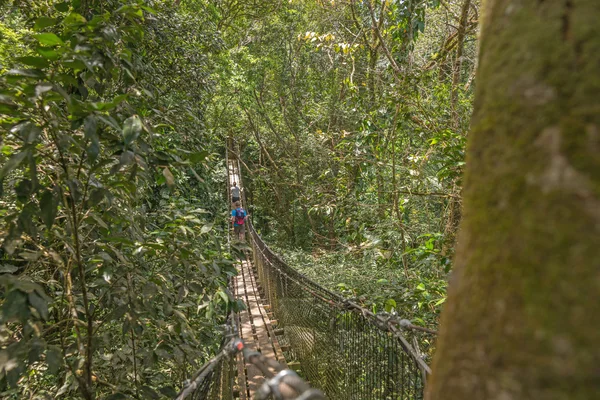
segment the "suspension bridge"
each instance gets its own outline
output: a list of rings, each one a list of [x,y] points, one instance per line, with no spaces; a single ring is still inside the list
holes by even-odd
[[[291,399],[414,400],[423,399],[424,386],[430,369],[404,335],[402,328],[418,328],[407,324],[403,326],[370,311],[323,287],[289,266],[268,247],[248,219],[246,236],[250,249],[243,251],[237,265],[238,275],[231,279],[230,288],[235,298],[244,302],[245,309],[229,316],[226,333],[221,352],[198,372],[177,398],[242,400],[253,399]],[[228,190],[235,181],[242,190],[242,202],[245,203],[239,160],[227,156]]]

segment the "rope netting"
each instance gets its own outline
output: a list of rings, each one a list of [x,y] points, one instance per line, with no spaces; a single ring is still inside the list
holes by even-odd
[[[285,358],[298,361],[301,375],[307,379],[311,385],[322,390],[331,399],[412,399],[422,399],[425,380],[429,369],[402,335],[399,329],[381,319],[376,315],[317,284],[289,266],[271,251],[254,229],[252,224],[248,224],[255,263],[265,296],[289,344],[290,355]]]

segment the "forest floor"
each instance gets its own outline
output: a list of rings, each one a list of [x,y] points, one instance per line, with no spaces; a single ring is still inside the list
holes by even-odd
[[[441,308],[445,300],[447,283],[442,273],[437,276],[430,271],[419,268],[410,268],[406,271],[400,266],[390,264],[370,251],[362,252],[319,250],[307,251],[273,246],[274,251],[280,255],[286,263],[311,279],[327,288],[344,296],[377,313],[391,313],[401,319],[408,319],[414,324],[437,330]],[[430,362],[434,349],[434,337],[427,335],[419,335],[418,340],[426,362]]]
[[[438,322],[439,312],[445,299],[447,282],[443,274],[437,276],[419,268],[410,268],[406,271],[401,266],[389,265],[382,257],[370,252],[359,252],[317,250],[311,252],[280,247],[274,247],[288,264],[318,283],[333,291],[341,293],[344,297],[352,299],[375,312],[396,312],[400,317],[409,319],[414,323],[436,329]]]

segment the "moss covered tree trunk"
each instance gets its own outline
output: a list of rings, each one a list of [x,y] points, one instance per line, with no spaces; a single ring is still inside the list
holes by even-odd
[[[468,149],[464,196],[464,213],[459,236],[455,267],[441,324],[441,335],[426,398],[432,400],[600,399],[600,2],[596,0],[543,1],[539,0],[487,0],[484,11],[475,110]]]

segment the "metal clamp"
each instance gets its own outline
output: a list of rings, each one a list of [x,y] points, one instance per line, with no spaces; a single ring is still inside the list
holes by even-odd
[[[324,400],[325,396],[320,390],[313,389],[293,370],[286,369],[278,373],[270,379],[265,381],[256,394],[256,400],[265,400],[271,397],[276,400]]]

